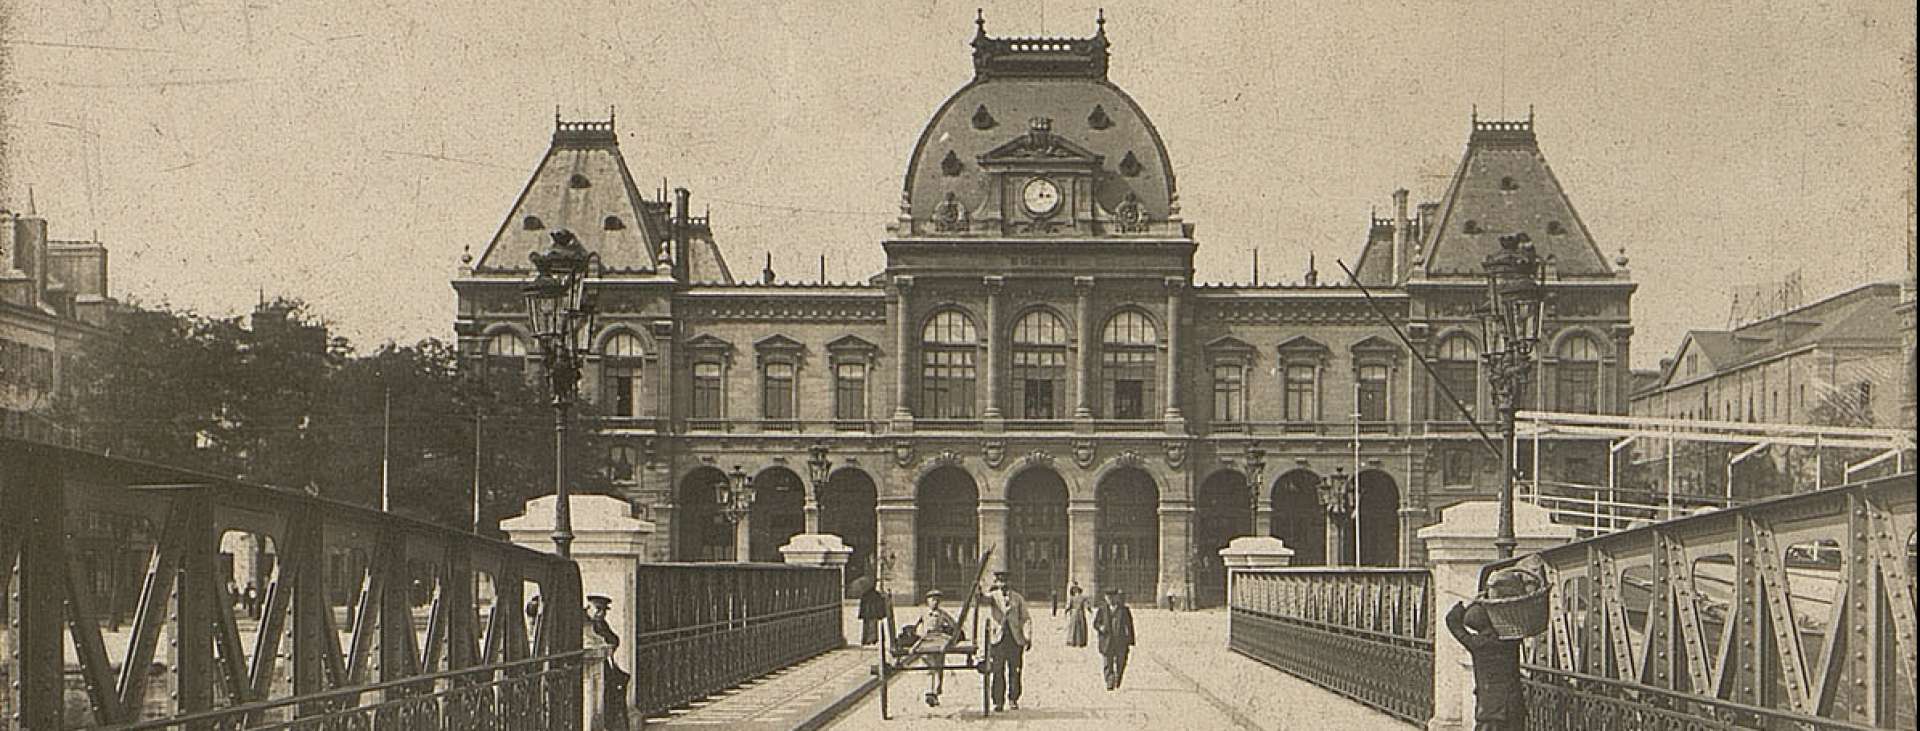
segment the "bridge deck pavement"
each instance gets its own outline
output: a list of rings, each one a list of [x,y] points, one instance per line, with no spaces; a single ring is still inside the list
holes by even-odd
[[[971,671],[948,674],[941,707],[929,708],[923,702],[928,674],[912,673],[893,677],[890,687],[892,721],[881,721],[877,692],[868,694],[825,727],[833,729],[899,729],[903,728],[1114,729],[1387,729],[1403,731],[1414,727],[1225,649],[1225,611],[1178,612],[1136,609],[1136,626],[1140,639],[1132,654],[1123,687],[1116,691],[1105,691],[1099,654],[1092,648],[1066,647],[1063,622],[1039,605],[1032,650],[1026,656],[1022,708],[981,718],[980,691],[983,676]]]

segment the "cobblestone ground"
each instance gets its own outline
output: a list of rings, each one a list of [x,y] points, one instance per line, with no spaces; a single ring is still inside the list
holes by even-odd
[[[1100,655],[1092,648],[1071,648],[1064,645],[1064,623],[1038,606],[1034,649],[1026,655],[1025,687],[1020,709],[981,718],[980,691],[983,676],[971,671],[948,674],[941,707],[929,708],[923,702],[928,674],[912,673],[896,677],[891,684],[890,721],[881,721],[877,692],[842,713],[828,729],[962,728],[1055,729],[1386,729],[1404,731],[1411,726],[1225,649],[1225,614],[1221,611],[1182,613],[1136,610],[1136,625],[1141,640],[1133,653],[1122,689],[1109,692],[1103,686]]]

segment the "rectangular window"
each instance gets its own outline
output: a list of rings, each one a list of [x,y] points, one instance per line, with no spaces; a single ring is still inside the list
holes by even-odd
[[[973,419],[975,395],[975,350],[969,349],[928,349],[924,355],[921,383],[921,408],[927,418],[942,419]]]
[[[1478,389],[1478,365],[1469,361],[1442,361],[1435,363],[1437,383],[1445,385],[1446,391],[1436,385],[1433,389],[1433,405],[1430,418],[1436,421],[1465,421],[1476,412]],[[1447,396],[1449,390],[1466,409],[1467,415],[1463,416]]]
[[[693,377],[692,419],[722,419],[722,366],[718,363],[695,363]]]
[[[1445,451],[1442,461],[1442,484],[1446,486],[1471,486],[1473,482],[1474,462],[1474,454],[1470,447]]]
[[[1597,414],[1598,362],[1562,362],[1557,369],[1556,378],[1558,410],[1571,413]]]
[[[1244,368],[1238,364],[1224,364],[1214,366],[1213,381],[1214,394],[1212,420],[1216,422],[1239,422],[1245,419],[1245,397]]]
[[[1121,420],[1147,419],[1153,403],[1154,353],[1148,350],[1110,350],[1103,353],[1103,382],[1107,384],[1107,418]]]
[[[763,418],[767,420],[780,421],[795,419],[794,387],[795,369],[793,364],[785,362],[771,362],[764,365],[763,384]]]
[[[610,417],[639,417],[639,370],[631,365],[620,364],[608,366],[605,371],[606,401]]]
[[[845,421],[860,421],[866,418],[867,366],[863,363],[843,363],[836,366],[835,397],[835,419]]]
[[[1317,378],[1316,367],[1309,365],[1293,365],[1286,368],[1284,374],[1285,383],[1284,416],[1288,421],[1300,423],[1317,421]]]
[[[1013,353],[1012,378],[1021,395],[1020,417],[1026,419],[1062,419],[1060,409],[1065,402],[1066,354],[1063,350],[1020,350]]]
[[[1388,392],[1389,368],[1383,365],[1366,365],[1359,368],[1357,390],[1359,419],[1366,422],[1384,422],[1388,420]]]

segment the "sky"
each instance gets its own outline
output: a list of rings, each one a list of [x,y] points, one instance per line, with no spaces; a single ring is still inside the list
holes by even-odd
[[[485,247],[547,147],[555,113],[594,120],[617,108],[621,149],[645,192],[661,180],[693,189],[734,269],[752,271],[768,251],[783,279],[814,279],[823,253],[833,280],[859,279],[882,268],[884,225],[896,214],[908,156],[921,128],[944,99],[970,79],[974,8],[983,7],[992,36],[1091,36],[1096,7],[1104,7],[1113,54],[1110,77],[1141,104],[1163,135],[1179,179],[1184,218],[1198,225],[1198,280],[1247,281],[1257,247],[1264,281],[1298,281],[1314,253],[1324,277],[1358,254],[1372,212],[1388,215],[1395,187],[1437,200],[1464,150],[1471,119],[1534,116],[1541,147],[1584,221],[1609,257],[1624,248],[1637,283],[1635,367],[1652,367],[1689,329],[1725,327],[1734,294],[1799,275],[1807,301],[1867,281],[1901,278],[1912,236],[1915,7],[1885,0],[1533,2],[1076,2],[559,0],[2,0],[0,206],[47,217],[55,239],[97,238],[111,248],[114,295],[222,315],[245,313],[262,295],[301,297],[361,347],[452,335],[458,260]]]

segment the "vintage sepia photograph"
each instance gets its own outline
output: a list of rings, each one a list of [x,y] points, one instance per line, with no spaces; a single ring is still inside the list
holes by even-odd
[[[0,731],[859,731],[910,730],[1855,731],[1916,728],[1916,8],[1887,0],[1198,0],[0,0]]]

